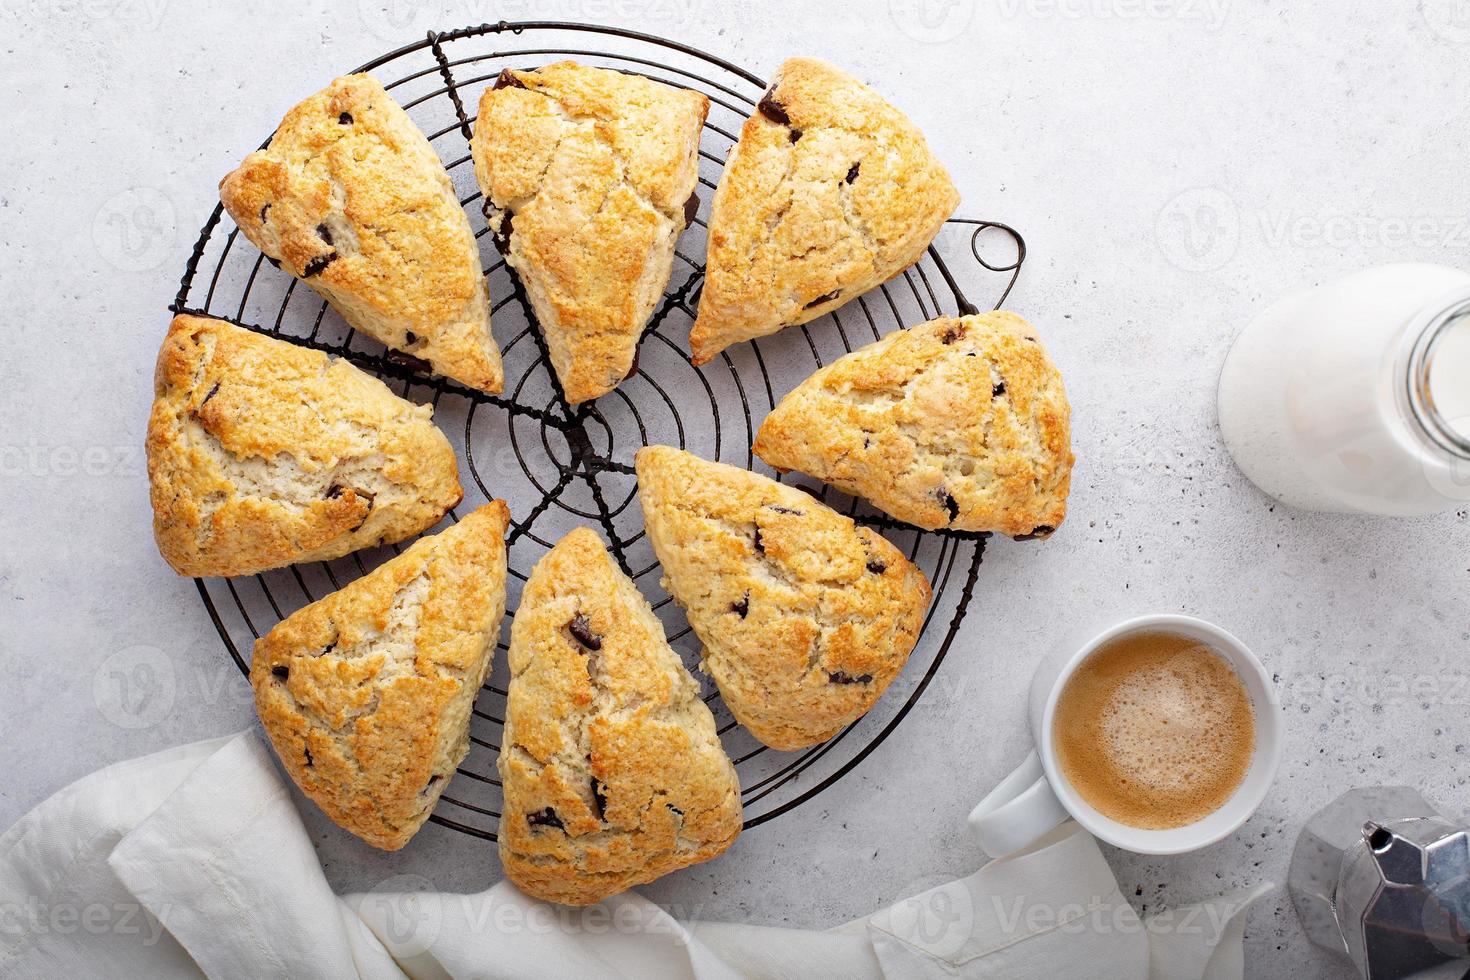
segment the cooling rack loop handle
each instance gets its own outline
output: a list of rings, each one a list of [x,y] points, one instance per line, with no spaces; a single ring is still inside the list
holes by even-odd
[[[1005,288],[992,308],[999,309],[1005,302],[1018,279],[1027,255],[1027,248],[1023,236],[1013,227],[1002,222],[980,219],[952,218],[945,222],[946,231],[952,226],[961,231],[968,228],[968,248],[975,262],[986,271],[999,274],[1009,273]],[[964,293],[937,247],[932,243],[928,249],[948,287],[954,295],[960,315],[974,315],[982,312]],[[992,243],[982,251],[981,236],[994,231],[986,238],[1008,238],[1011,244]],[[1014,256],[1008,260],[1002,258],[1009,248]],[[948,237],[943,229],[940,234],[941,239]]]

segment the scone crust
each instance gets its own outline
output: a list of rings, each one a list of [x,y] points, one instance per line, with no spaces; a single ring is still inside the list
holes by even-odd
[[[432,409],[397,397],[379,380],[338,359],[214,319],[182,315],[174,319],[159,354],[155,374],[155,399],[145,440],[156,541],[165,560],[183,576],[231,576],[251,574],[291,563],[328,560],[371,545],[401,541],[432,526],[462,498],[454,451],[431,419]]]
[[[490,306],[477,243],[442,162],[418,127],[374,78],[361,74],[339,78],[289,111],[266,149],[254,152],[220,183],[220,200],[245,236],[269,257],[324,296],[352,326],[388,346],[428,362],[435,372],[486,392],[499,393],[504,385],[501,358],[490,331]]]
[[[928,580],[894,545],[800,490],[737,467],[706,461],[677,449],[655,445],[638,451],[636,464],[639,493],[650,540],[664,570],[664,586],[682,606],[705,649],[703,663],[735,717],[761,741],[777,749],[793,750],[825,741],[866,713],[903,668],[918,638],[930,596]]]
[[[615,70],[586,67],[567,60],[532,71],[504,70],[498,83],[482,94],[472,147],[476,175],[487,202],[487,220],[524,285],[547,340],[550,356],[569,403],[578,403],[608,393],[630,373],[642,331],[668,284],[677,239],[686,226],[685,206],[698,184],[698,142],[710,102],[704,95]]]
[[[830,64],[810,58],[791,58],[780,67],[761,105],[747,120],[728,160],[712,204],[706,279],[690,341],[694,364],[703,364],[728,346],[817,318],[882,283],[917,261],[960,199],[957,191],[914,123],[870,88]]]
[[[333,821],[374,846],[391,851],[403,847],[422,825],[468,751],[468,728],[474,700],[489,670],[505,610],[505,534],[510,514],[503,501],[492,501],[437,535],[421,539],[403,553],[340,590],[295,612],[255,643],[251,674],[257,711],[272,744],[292,779]]]
[[[756,454],[774,468],[804,472],[868,501],[900,520],[925,528],[999,532],[1022,538],[1048,537],[1064,520],[1074,458],[1070,446],[1070,412],[1063,382],[1031,325],[1013,313],[995,312],[960,318],[942,318],[893,333],[822,368],[785,397],[762,423],[753,447]]]
[[[498,846],[506,875],[529,896],[570,905],[585,905],[724,852],[743,825],[738,780],[695,681],[667,643],[659,620],[632,582],[611,562],[597,534],[585,528],[568,533],[537,565],[526,586],[513,622],[509,655],[511,675],[499,770],[505,794]],[[577,617],[585,638],[594,637],[599,649],[590,649],[574,635],[570,626]]]

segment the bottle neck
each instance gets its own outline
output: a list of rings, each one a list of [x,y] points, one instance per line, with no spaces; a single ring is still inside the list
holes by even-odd
[[[1406,419],[1419,437],[1432,449],[1458,460],[1470,460],[1470,384],[1470,289],[1462,289],[1429,305],[1412,320],[1405,334],[1406,352],[1400,360],[1399,397]]]

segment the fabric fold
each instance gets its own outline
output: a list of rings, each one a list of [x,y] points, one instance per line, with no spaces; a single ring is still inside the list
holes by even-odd
[[[339,898],[330,889],[290,794],[257,733],[249,731],[110,766],[61,790],[0,836],[0,975],[21,978],[89,975],[229,978],[274,975],[430,980],[461,977],[536,978],[559,975],[684,980],[825,977],[1043,980],[1082,975],[1122,980],[1240,980],[1245,912],[1272,884],[1140,920],[1123,895],[1095,840],[1072,822],[963,878],[940,885],[834,930],[820,931],[679,920],[634,892],[579,910],[533,901],[504,881],[481,893],[459,895],[416,889],[427,882],[409,874],[390,879],[373,891]]]

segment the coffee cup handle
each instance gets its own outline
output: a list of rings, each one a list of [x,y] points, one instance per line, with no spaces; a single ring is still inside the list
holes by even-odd
[[[1069,814],[1051,788],[1036,751],[1032,750],[1023,764],[1009,775],[971,811],[968,822],[972,832],[983,850],[993,858],[998,858],[1027,846],[1069,818]]]

